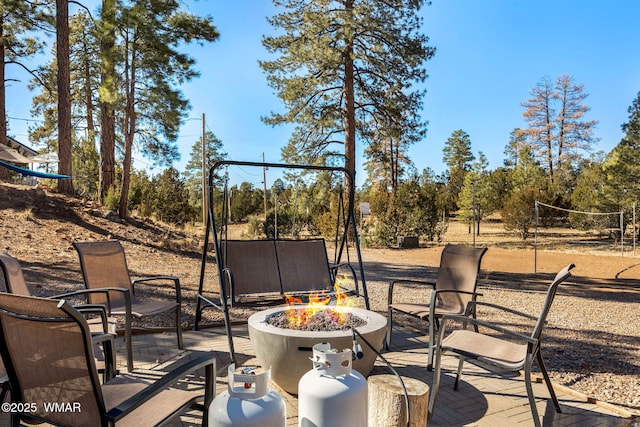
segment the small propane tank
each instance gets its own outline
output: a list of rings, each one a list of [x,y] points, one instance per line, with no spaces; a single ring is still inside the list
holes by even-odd
[[[264,370],[257,367],[245,367],[236,372],[235,364],[231,364],[228,369],[228,390],[221,393],[213,400],[209,408],[208,427],[251,427],[255,426],[266,427],[284,427],[286,423],[286,409],[284,400],[280,394],[269,387],[270,369]]]
[[[320,343],[313,346],[312,369],[303,375],[299,382],[298,389],[298,426],[303,427],[334,427],[338,426],[367,427],[367,406],[368,402],[367,381],[360,373],[352,369],[352,349],[346,349],[341,352],[331,348],[330,343]]]

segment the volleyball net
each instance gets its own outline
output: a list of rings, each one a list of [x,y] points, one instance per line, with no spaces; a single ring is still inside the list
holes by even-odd
[[[591,212],[568,209],[536,201],[535,206],[534,272],[537,272],[537,249],[585,252],[620,252],[621,257],[624,253],[624,211],[612,212]]]

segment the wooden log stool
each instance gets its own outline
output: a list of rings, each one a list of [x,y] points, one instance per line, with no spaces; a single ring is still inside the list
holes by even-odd
[[[368,427],[405,427],[407,423],[405,400],[402,386],[397,376],[393,375],[373,375],[368,378]],[[402,377],[408,395],[410,419],[410,426],[427,426],[429,391],[429,386],[420,380],[406,377]]]

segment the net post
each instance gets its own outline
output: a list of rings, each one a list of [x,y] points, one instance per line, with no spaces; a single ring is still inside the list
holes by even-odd
[[[620,213],[620,220],[621,240],[621,257],[624,257],[624,221],[623,219],[624,211],[621,210]]]
[[[535,216],[535,223],[534,244],[534,274],[537,273],[537,245],[538,229],[539,207],[538,202],[536,199],[534,208]]]

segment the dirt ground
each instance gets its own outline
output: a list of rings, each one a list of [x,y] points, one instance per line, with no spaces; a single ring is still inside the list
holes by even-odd
[[[554,274],[570,262],[576,265],[570,282],[560,290],[549,320],[547,366],[553,379],[597,399],[617,404],[635,414],[640,414],[640,254],[634,255],[629,247],[622,257],[617,248],[596,251],[593,244],[546,247],[535,255],[530,241],[524,243],[506,233],[496,223],[489,223],[477,239],[477,244],[490,247],[482,262],[480,287],[485,299],[535,313],[546,286]],[[71,245],[72,241],[114,239],[122,240],[132,275],[169,274],[180,277],[182,285],[183,307],[183,326],[192,327],[201,263],[201,238],[168,226],[134,218],[122,223],[90,201],[62,196],[43,189],[0,183],[0,250],[6,250],[20,260],[33,293],[45,296],[83,287],[77,254]],[[362,249],[371,309],[386,314],[386,295],[389,279],[435,277],[442,246],[434,245],[415,249]],[[444,241],[471,244],[471,238],[465,227],[451,225]],[[217,276],[213,263],[208,263],[205,278],[205,289],[215,298],[217,290]],[[164,288],[140,288],[138,297],[169,298],[172,291]],[[206,322],[221,322],[220,313],[207,310]],[[144,324],[139,326],[156,326],[171,322],[171,316],[152,325]],[[231,313],[239,320],[247,313]]]
[[[640,279],[640,256],[635,256],[631,253],[600,255],[560,252],[539,251],[537,255],[533,249],[519,250],[491,247],[482,260],[482,269],[486,271],[521,274],[544,273],[555,273],[569,263],[573,263],[577,266],[572,270],[573,275],[593,278],[612,279]],[[435,266],[439,265],[439,259],[442,247],[437,245],[432,247],[413,249],[392,249],[364,250],[363,255],[368,260],[395,260],[404,264]]]

